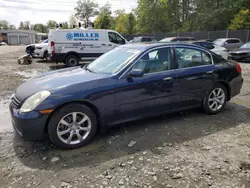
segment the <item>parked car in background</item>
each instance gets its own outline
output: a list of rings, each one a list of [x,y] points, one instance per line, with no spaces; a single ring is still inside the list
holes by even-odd
[[[192,42],[192,43],[203,47],[209,50],[210,50],[215,53],[221,56],[225,59],[228,59],[229,54],[227,49],[223,47],[217,45],[211,42],[204,41],[202,40],[203,41],[198,41]]]
[[[49,39],[45,40],[41,43],[27,45],[26,48],[26,53],[30,54],[30,56],[31,54],[33,58],[41,58],[43,59],[48,57],[48,40]]]
[[[49,58],[48,49],[48,40],[49,39],[45,40],[41,43],[35,45],[34,56],[38,58],[45,59],[47,60],[48,56]]]
[[[237,49],[238,48],[243,45],[242,41],[240,39],[236,38],[220,38],[216,40],[213,43],[217,45],[225,48],[229,50]]]
[[[0,42],[0,46],[6,46],[8,44],[5,42]]]
[[[238,49],[232,50],[228,53],[230,53],[230,57],[234,60],[239,61],[250,61],[250,42],[247,43],[243,45]]]
[[[169,37],[165,38],[159,41],[162,42],[183,42],[190,41],[194,41],[196,40],[192,37]]]
[[[81,60],[92,60],[121,45],[128,43],[128,42],[122,35],[117,32],[112,30],[100,29],[91,29],[79,28],[77,29],[50,29],[48,34],[49,44],[49,51],[50,57],[52,61],[61,62],[65,63],[69,67],[77,66]]]
[[[134,37],[134,40],[133,38],[132,43],[136,43],[151,42],[157,42],[157,40],[152,36],[137,36],[139,37]]]
[[[203,107],[206,114],[214,114],[219,113],[230,99],[240,93],[243,82],[240,64],[226,60],[212,52],[196,45],[177,43],[156,43],[152,44],[129,44],[115,48],[84,67],[76,67],[44,73],[27,81],[18,87],[11,100],[10,111],[14,128],[18,134],[29,140],[43,139],[46,134],[55,145],[62,148],[77,148],[88,144],[94,137],[98,129],[102,131],[116,124],[151,116],[198,107]]]

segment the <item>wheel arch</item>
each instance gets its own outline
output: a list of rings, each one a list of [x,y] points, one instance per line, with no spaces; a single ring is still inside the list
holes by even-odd
[[[73,55],[77,57],[77,59],[78,57],[80,61],[81,57],[80,56],[77,52],[73,51],[69,51],[71,52],[67,52],[64,58],[66,60],[67,57],[71,55]]]
[[[228,83],[225,81],[217,81],[215,84],[217,83],[222,85],[226,88],[227,92],[227,101],[230,101],[231,99],[231,89],[229,83]]]
[[[72,101],[65,103],[62,104],[57,106],[53,111],[54,112],[50,113],[48,118],[47,119],[45,128],[44,132],[47,133],[48,131],[48,126],[51,119],[54,113],[60,109],[68,105],[73,104],[80,104],[84,105],[89,108],[95,113],[97,120],[97,125],[99,130],[100,130],[102,126],[101,122],[100,113],[98,109],[95,105],[88,101],[83,100],[79,100],[77,101]]]

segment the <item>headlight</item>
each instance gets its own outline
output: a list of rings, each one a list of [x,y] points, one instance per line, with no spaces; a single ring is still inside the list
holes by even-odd
[[[24,113],[25,112],[29,112],[33,110],[43,101],[51,94],[49,91],[42,91],[40,92],[39,92],[31,96],[27,99],[26,100],[23,104],[20,110],[20,112]]]

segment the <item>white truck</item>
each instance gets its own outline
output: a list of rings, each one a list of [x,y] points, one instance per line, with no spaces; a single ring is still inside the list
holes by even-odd
[[[66,64],[66,65],[70,67],[78,65],[80,60],[87,60],[94,59],[111,50],[120,45],[128,43],[126,39],[119,34],[118,32],[111,30],[86,29],[82,28],[74,29],[63,29],[57,28],[59,29],[50,29],[49,31],[48,38],[49,42],[48,51],[50,55],[50,60],[58,62],[62,62]]]

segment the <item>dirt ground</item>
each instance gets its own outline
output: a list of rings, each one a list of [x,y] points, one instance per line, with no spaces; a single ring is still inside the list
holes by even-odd
[[[8,104],[11,95],[19,84],[25,80],[42,72],[65,67],[61,64],[46,63],[34,59],[32,65],[17,65],[17,58],[24,54],[24,47],[0,47],[0,117],[1,121],[0,128],[0,188],[24,188],[28,187],[51,188],[128,188],[140,187],[145,188],[172,188],[234,188],[250,188],[250,78],[250,64],[241,64],[245,81],[241,94],[230,101],[222,113],[212,116],[208,116],[197,110],[188,111],[144,120],[131,122],[118,126],[101,135],[97,135],[95,141],[86,147],[75,150],[61,150],[56,148],[49,142],[32,142],[24,141],[14,134],[11,124],[8,111]]]

